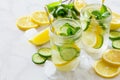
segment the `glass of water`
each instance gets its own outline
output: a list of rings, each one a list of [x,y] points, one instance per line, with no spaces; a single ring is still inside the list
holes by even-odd
[[[81,30],[82,32],[80,24],[76,20],[65,18],[60,18],[62,19],[58,19],[53,22],[51,27],[50,30],[50,43],[52,50],[52,60],[58,70],[63,71],[70,71],[76,68],[79,63],[80,48],[80,44]]]
[[[111,15],[111,10],[107,7],[105,5],[97,4],[92,4],[88,5],[81,10],[80,18],[81,24],[83,31],[81,42],[82,44],[82,48],[91,56],[95,59],[98,59],[103,51],[107,48],[108,43],[109,31],[110,27]]]

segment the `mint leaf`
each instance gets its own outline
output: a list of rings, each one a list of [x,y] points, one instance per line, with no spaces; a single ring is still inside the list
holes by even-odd
[[[68,27],[67,32],[68,37],[70,35],[74,35],[75,31],[76,30],[72,30],[70,27],[69,29]]]
[[[106,12],[102,14],[102,18],[107,18],[110,14],[110,12],[106,11],[108,12]]]
[[[97,10],[93,11],[92,12],[92,13],[98,21],[100,19],[103,17],[101,17],[101,13]]]
[[[62,33],[59,34],[63,36],[68,36],[73,35],[81,28],[79,27],[74,27],[69,24],[70,23],[65,23],[61,28],[60,26],[60,30],[61,30],[66,27],[66,29],[67,27],[66,32]]]
[[[57,16],[65,17],[68,13],[68,9],[65,8],[61,6],[57,8],[56,12]]]
[[[100,9],[100,13],[102,14],[106,12],[107,10],[108,12],[106,5],[105,7],[104,3]]]
[[[63,33],[58,34],[62,36],[67,36],[67,34]]]
[[[99,24],[102,28],[104,31],[106,29],[105,25],[101,22],[99,22]]]
[[[54,2],[49,4],[48,3],[47,7],[49,11],[50,12],[51,12],[62,3],[60,2]]]

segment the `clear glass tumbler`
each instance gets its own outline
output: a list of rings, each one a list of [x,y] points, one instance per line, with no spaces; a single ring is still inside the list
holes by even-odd
[[[111,10],[107,7],[105,5],[97,4],[92,4],[88,5],[81,10],[80,18],[81,24],[83,31],[81,40],[82,44],[82,48],[91,56],[95,59],[101,58],[100,57],[102,52],[106,49],[107,49],[108,44],[109,32],[110,26],[110,22],[112,17],[111,16]]]
[[[79,22],[76,21],[76,20],[65,18],[60,18],[62,19],[58,19],[53,22],[51,27],[50,30],[50,43],[52,50],[52,60],[58,70],[63,71],[70,71],[76,68],[79,63],[80,48],[80,44],[81,30],[82,32]],[[69,29],[70,27],[73,32],[75,28],[77,30],[75,34],[73,35],[64,35],[70,32]],[[65,34],[62,34],[63,33]]]

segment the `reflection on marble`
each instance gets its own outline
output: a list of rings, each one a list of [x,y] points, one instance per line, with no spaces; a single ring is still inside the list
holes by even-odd
[[[81,62],[79,67],[77,71],[79,72],[63,73],[61,75],[61,72],[57,71],[53,64],[49,61],[43,65],[36,65],[32,63],[31,58],[32,54],[34,54],[35,53],[37,48],[28,42],[28,38],[35,34],[40,30],[42,29],[42,27],[38,30],[34,30],[34,29],[25,33],[19,30],[18,29],[15,24],[18,17],[25,15],[30,15],[33,11],[38,10],[43,10],[43,6],[48,3],[50,2],[57,1],[55,0],[1,0],[0,3],[0,44],[0,80],[50,80],[52,79],[50,78],[55,78],[51,80],[104,80],[106,80],[102,78],[95,74],[96,73],[92,70],[91,65],[93,61],[89,56],[81,54],[80,60]],[[120,13],[120,9],[119,4],[120,6],[120,1],[118,0],[106,0],[106,3],[112,10],[117,12]],[[120,79],[120,75],[112,79],[108,79],[111,80],[118,80]],[[91,3],[95,0],[86,0],[89,1]],[[100,2],[100,0],[96,0],[95,2]],[[48,74],[48,72],[49,68],[50,70]]]

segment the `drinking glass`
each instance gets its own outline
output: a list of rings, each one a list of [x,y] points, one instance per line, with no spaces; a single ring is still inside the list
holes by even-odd
[[[108,45],[109,31],[110,27],[111,15],[111,10],[107,7],[105,5],[97,4],[92,4],[88,5],[81,10],[80,16],[80,20],[83,31],[81,40],[82,46],[82,47],[89,55],[93,57],[93,59],[97,59],[100,58],[102,52],[106,50]]]
[[[63,71],[70,71],[76,68],[79,63],[80,47],[80,40],[82,29],[81,31],[80,23],[75,20],[66,18],[62,18],[60,19],[56,19],[52,24],[50,28],[50,43],[52,51],[52,60],[58,70]],[[60,35],[61,32],[65,32],[64,33],[67,31],[68,33],[68,26],[67,26],[64,24],[68,24],[72,26],[73,28],[78,29],[76,33],[73,35],[66,36]],[[64,28],[63,26],[64,25]]]

